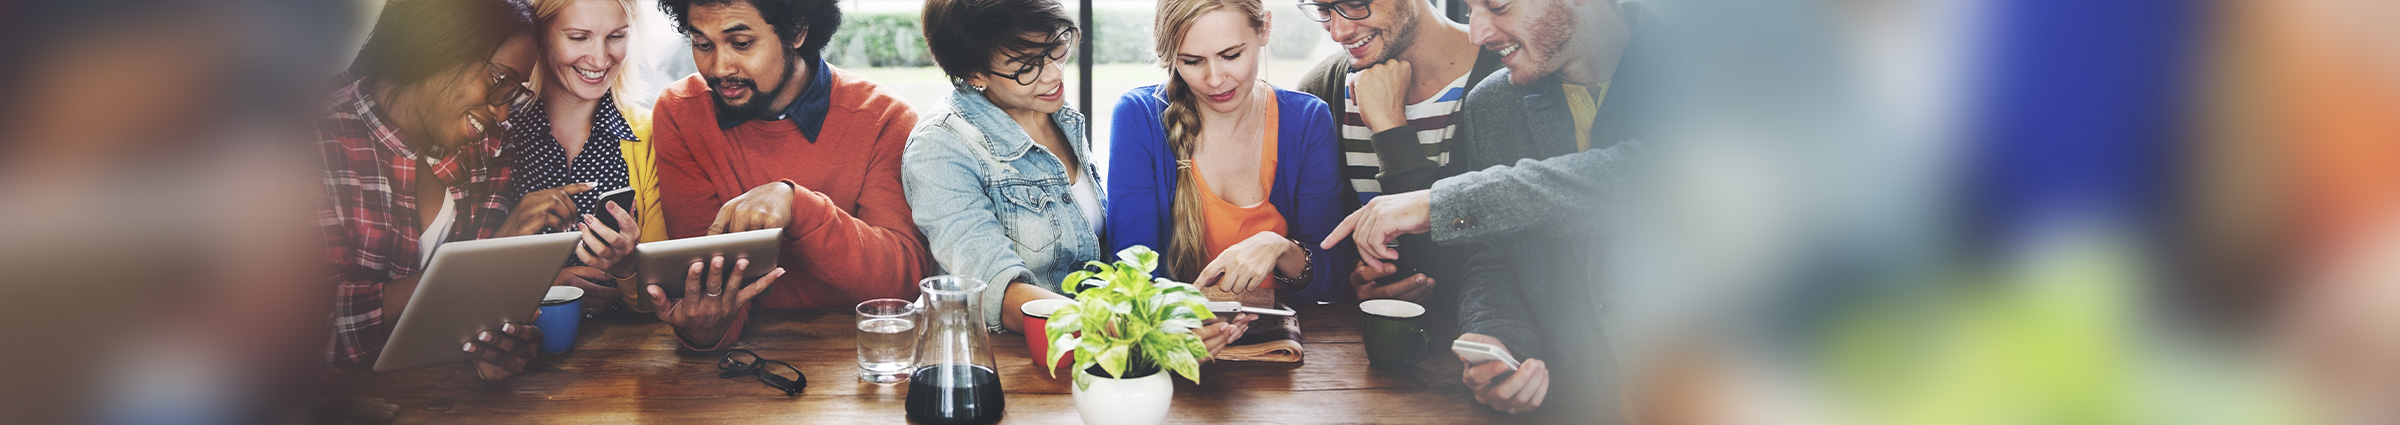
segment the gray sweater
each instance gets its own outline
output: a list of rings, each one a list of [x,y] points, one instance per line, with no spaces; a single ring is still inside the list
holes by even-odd
[[[1520,358],[1540,358],[1551,368],[1552,404],[1570,405],[1604,395],[1614,367],[1607,340],[1602,281],[1607,265],[1602,250],[1614,209],[1628,205],[1644,168],[1657,151],[1651,129],[1658,123],[1642,100],[1646,95],[1632,66],[1636,51],[1629,50],[1593,122],[1591,150],[1578,152],[1573,121],[1555,75],[1524,85],[1512,84],[1505,69],[1480,82],[1467,96],[1463,123],[1452,151],[1452,164],[1474,171],[1436,181],[1431,190],[1432,239],[1447,247],[1463,247],[1466,257],[1459,320],[1461,331],[1495,336]]]

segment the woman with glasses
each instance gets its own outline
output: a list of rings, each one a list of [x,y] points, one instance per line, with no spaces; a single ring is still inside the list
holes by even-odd
[[[1116,108],[1112,138],[1109,219],[1105,234],[1114,247],[1164,245],[1163,266],[1175,277],[1206,288],[1236,293],[1269,290],[1285,291],[1293,302],[1321,303],[1339,300],[1348,289],[1341,279],[1351,265],[1347,249],[1322,250],[1316,246],[1342,220],[1347,189],[1339,173],[1343,165],[1326,104],[1314,95],[1275,88],[1257,78],[1272,19],[1258,0],[1165,0],[1158,3],[1156,53],[1171,75],[1165,84],[1138,88],[1124,95]]]
[[[1079,32],[1055,0],[932,0],[923,9],[925,37],[935,61],[954,82],[955,90],[940,107],[925,114],[912,134],[903,161],[903,179],[915,223],[926,236],[935,259],[946,272],[985,279],[1001,290],[985,291],[985,322],[989,329],[1023,331],[1021,306],[1029,300],[1065,298],[1061,280],[1087,262],[1105,259],[1098,233],[1104,220],[1105,193],[1084,132],[1086,118],[1065,103],[1065,65]],[[1208,338],[1234,329],[1220,322],[1196,331],[1216,349],[1229,340]]]
[[[630,0],[539,0],[532,4],[541,54],[532,81],[538,98],[512,112],[505,141],[515,171],[505,195],[511,198],[560,203],[573,210],[563,218],[568,225],[544,231],[563,231],[578,227],[585,236],[553,283],[583,288],[586,309],[601,309],[621,299],[634,311],[649,312],[651,303],[632,288],[633,262],[629,257],[635,243],[665,239],[664,226],[650,148],[646,142],[650,113],[623,100],[628,90],[623,73],[632,36],[635,7]],[[636,199],[630,211],[600,200],[600,194],[629,187],[635,188]],[[599,216],[611,217],[619,228],[603,225]]]

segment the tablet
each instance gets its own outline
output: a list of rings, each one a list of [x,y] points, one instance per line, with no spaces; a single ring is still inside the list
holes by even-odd
[[[635,251],[638,259],[637,281],[645,294],[647,285],[659,285],[669,298],[682,298],[690,265],[696,262],[706,262],[712,257],[721,255],[726,258],[725,267],[732,268],[736,259],[747,258],[752,261],[744,271],[743,282],[753,281],[776,268],[781,244],[781,227],[707,236],[651,242],[637,245]]]
[[[472,356],[460,348],[481,331],[498,332],[504,322],[530,323],[542,297],[580,239],[580,231],[443,243],[437,249],[372,370],[381,372],[466,359]]]

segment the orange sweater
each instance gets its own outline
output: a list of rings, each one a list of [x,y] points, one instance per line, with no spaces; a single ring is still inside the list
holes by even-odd
[[[901,156],[917,115],[888,90],[842,70],[826,67],[831,73],[830,107],[818,140],[810,143],[791,121],[750,120],[732,128],[719,130],[707,85],[696,74],[671,84],[656,103],[653,130],[659,184],[669,236],[676,238],[702,236],[724,203],[760,185],[788,179],[797,186],[790,225],[785,226],[779,264],[788,272],[755,301],[763,308],[841,307],[876,298],[915,298],[915,282],[927,273],[930,255],[913,223],[900,178]],[[715,346],[692,349],[722,349],[736,340],[748,318],[745,311]]]

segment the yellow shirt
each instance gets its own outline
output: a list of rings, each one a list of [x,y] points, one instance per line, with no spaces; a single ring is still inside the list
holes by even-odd
[[[637,242],[644,243],[664,240],[668,238],[656,171],[654,149],[649,141],[652,132],[650,111],[632,107],[634,113],[624,114],[625,121],[638,140],[620,140],[620,149],[626,163],[628,182],[635,190],[635,217],[641,230],[641,236]],[[619,280],[617,284],[623,293],[622,299],[627,307],[635,312],[648,313],[654,311],[654,304],[646,294],[646,289],[640,288],[638,282],[633,280]]]
[[[1578,151],[1590,149],[1591,128],[1596,118],[1597,109],[1606,96],[1611,82],[1603,82],[1598,85],[1596,91],[1589,87],[1568,83],[1561,83],[1574,122]]]

